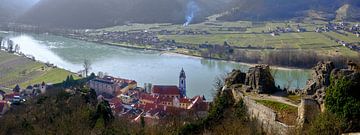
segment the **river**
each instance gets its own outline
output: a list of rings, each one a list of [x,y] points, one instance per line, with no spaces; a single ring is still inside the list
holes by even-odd
[[[85,58],[92,62],[92,72],[97,73],[101,71],[113,76],[136,80],[141,87],[145,83],[149,83],[161,85],[178,85],[178,79],[181,68],[185,70],[187,78],[187,95],[191,97],[197,95],[204,95],[207,99],[211,100],[214,92],[213,88],[213,84],[216,77],[224,75],[235,68],[246,72],[250,66],[245,64],[216,60],[212,60],[186,56],[182,55],[164,53],[155,51],[131,49],[106,45],[83,41],[71,39],[59,36],[44,34],[23,34],[9,32],[11,33],[0,33],[0,36],[7,37],[20,46],[20,51],[26,54],[34,56],[39,61],[52,63],[62,68],[75,72],[82,70],[82,64]],[[310,70],[278,69],[275,75],[276,85],[283,86],[290,84],[291,88],[303,88],[310,75]]]

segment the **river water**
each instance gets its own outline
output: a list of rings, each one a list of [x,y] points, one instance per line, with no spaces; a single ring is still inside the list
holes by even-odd
[[[131,49],[111,46],[71,39],[63,37],[45,34],[31,34],[9,33],[0,33],[0,36],[7,37],[20,46],[20,50],[25,54],[31,55],[43,62],[50,62],[62,68],[75,72],[82,70],[82,64],[85,58],[92,62],[91,71],[96,73],[101,71],[117,77],[132,79],[136,80],[141,87],[145,83],[149,83],[163,85],[178,85],[178,79],[181,68],[185,70],[187,78],[187,95],[191,97],[197,95],[204,95],[211,100],[214,92],[213,87],[214,80],[218,76],[222,76],[229,72],[235,68],[244,71],[248,71],[249,65],[239,63],[205,59],[174,54],[164,54],[161,52],[155,51]],[[310,70],[298,70],[278,69],[275,75],[276,84],[283,87],[290,84],[291,88],[303,88],[310,75]]]

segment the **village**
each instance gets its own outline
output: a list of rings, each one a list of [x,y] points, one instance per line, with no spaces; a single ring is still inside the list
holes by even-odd
[[[194,117],[202,118],[207,116],[207,112],[209,107],[209,102],[207,102],[204,96],[200,95],[192,97],[188,97],[186,93],[186,75],[184,70],[182,69],[179,76],[179,85],[154,85],[147,83],[145,84],[144,88],[138,86],[137,82],[135,80],[131,80],[104,75],[105,76],[98,76],[91,80],[87,83],[88,87],[96,92],[98,101],[102,101],[104,100],[108,101],[113,112],[114,116],[122,117],[138,123],[141,117],[144,117],[147,122],[155,124],[157,123],[163,118],[171,116]],[[11,93],[6,93],[0,90],[0,116],[4,114],[11,109],[11,107],[22,104],[32,98],[43,94],[52,87],[52,84],[47,84],[44,82],[40,84],[30,85],[24,89],[23,89],[18,85],[13,89]],[[67,92],[73,92],[72,90],[68,89]]]

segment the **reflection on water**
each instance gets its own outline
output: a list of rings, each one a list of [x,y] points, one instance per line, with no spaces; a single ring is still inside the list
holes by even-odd
[[[182,67],[186,71],[188,84],[188,96],[205,95],[208,99],[212,99],[212,84],[217,76],[225,74],[235,68],[247,71],[249,66],[237,63],[216,60],[212,60],[169,54],[162,54],[156,51],[147,51],[108,46],[94,43],[75,40],[57,36],[43,34],[39,35],[32,34],[22,35],[15,33],[5,35],[12,39],[15,43],[20,45],[20,49],[23,53],[33,55],[38,60],[45,62],[50,62],[63,68],[76,72],[82,69],[81,65],[84,59],[89,59],[92,64],[92,72],[96,73],[100,71],[105,72],[111,75],[124,78],[135,79],[141,85],[145,83],[161,84],[166,85],[177,85],[178,81],[179,73]],[[291,80],[291,87],[294,88],[303,87],[309,77],[309,72],[301,70],[277,70],[275,74],[276,83],[281,86],[285,86],[290,82],[287,80]]]

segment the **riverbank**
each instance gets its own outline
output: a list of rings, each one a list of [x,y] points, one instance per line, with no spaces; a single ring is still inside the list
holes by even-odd
[[[251,67],[253,67],[260,64],[254,63],[248,63],[240,62],[229,60],[220,59],[214,58],[207,58],[196,55],[192,55],[184,53],[167,51],[162,54],[164,54],[176,56],[188,57],[202,59],[208,59],[212,60],[210,59],[217,60],[227,62],[235,63],[245,65]],[[272,69],[285,70],[296,70],[301,71],[306,70],[310,70],[312,69],[303,68],[289,67],[273,66],[274,65],[270,66]]]
[[[129,48],[127,49],[145,50],[149,50],[162,52],[164,54],[177,54],[181,56],[186,56],[195,58],[199,58],[213,60],[218,60],[223,61],[236,63],[245,65],[250,66],[254,66],[260,64],[265,64],[263,63],[247,63],[239,61],[230,60],[221,58],[217,58],[211,57],[212,58],[206,57],[204,57],[200,55],[198,55],[194,53],[186,53],[186,51],[180,51],[179,49],[171,50],[160,49],[160,48],[145,47],[142,45],[135,45],[137,44],[131,45],[127,45],[127,43],[118,43],[104,42],[88,40],[87,38],[80,38],[82,39],[71,37],[73,36],[64,36],[64,37],[73,39],[78,40],[95,43],[112,46],[118,47]],[[310,70],[311,68],[292,67],[275,65],[271,65],[271,67],[274,69],[287,70]],[[188,52],[191,50],[187,50]]]

